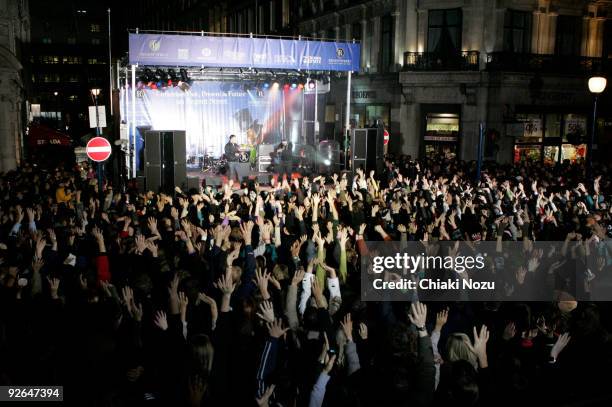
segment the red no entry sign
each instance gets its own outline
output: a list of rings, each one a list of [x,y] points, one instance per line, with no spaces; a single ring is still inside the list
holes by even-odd
[[[383,135],[383,144],[386,145],[389,143],[389,133],[385,128]]]
[[[110,143],[105,138],[101,137],[93,137],[87,144],[86,149],[86,153],[88,157],[92,160],[96,162],[101,162],[106,160],[110,157],[112,149]]]

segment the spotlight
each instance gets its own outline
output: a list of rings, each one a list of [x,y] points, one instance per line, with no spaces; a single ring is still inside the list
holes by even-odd
[[[189,78],[186,69],[182,68],[181,68],[179,72],[181,81],[184,82],[189,82]]]
[[[308,83],[308,89],[313,90],[315,88],[316,84],[314,80],[310,80]]]
[[[152,82],[155,78],[153,73],[149,68],[145,68],[141,76],[142,80],[142,82],[149,83],[147,82]]]
[[[284,90],[289,90],[290,86],[289,84],[285,84],[284,86]]]
[[[174,69],[169,69],[167,72],[167,79],[168,85],[176,85],[179,79],[178,78]]]
[[[293,89],[297,88],[297,83],[294,81],[292,81],[291,85],[291,89]]]
[[[323,162],[324,165],[329,166],[331,163],[332,162],[328,159],[325,159]]]
[[[298,89],[301,90],[305,87],[304,86],[301,82],[299,85],[298,83]]]
[[[267,82],[264,82],[262,86],[264,89],[268,89],[270,87],[270,83],[266,81]]]

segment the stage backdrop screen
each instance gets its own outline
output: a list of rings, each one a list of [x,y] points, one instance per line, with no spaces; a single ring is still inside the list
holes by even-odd
[[[303,126],[302,113],[313,109],[307,105],[313,103],[313,98],[304,96],[305,91],[298,89],[287,89],[274,85],[266,89],[257,88],[254,83],[242,81],[195,81],[187,92],[177,87],[170,87],[158,89],[139,88],[136,92],[136,128],[149,127],[153,130],[186,130],[187,158],[200,156],[207,154],[217,157],[221,156],[230,134],[235,134],[242,145],[250,142],[276,144],[285,139],[301,145],[307,132]],[[131,92],[122,88],[122,111],[131,117]],[[141,160],[142,138],[137,133],[137,161]],[[324,95],[320,95],[318,103],[324,105]]]

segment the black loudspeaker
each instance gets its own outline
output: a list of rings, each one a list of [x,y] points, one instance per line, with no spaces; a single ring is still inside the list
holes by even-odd
[[[146,186],[148,190],[164,192],[168,194],[172,194],[174,190],[175,186],[182,186],[186,181],[186,140],[184,131],[147,131],[145,134],[145,168]]]
[[[351,158],[352,164],[351,168],[352,168],[354,172],[357,168],[362,168],[365,172],[367,168],[367,164],[368,136],[368,129],[353,129],[351,136]]]
[[[380,126],[375,128],[357,129],[353,130],[351,135],[352,167],[353,171],[361,167],[366,172],[371,170],[382,171],[384,156],[384,128]]]

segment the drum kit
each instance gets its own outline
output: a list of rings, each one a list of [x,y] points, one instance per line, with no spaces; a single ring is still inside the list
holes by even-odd
[[[210,149],[206,149],[205,153],[193,159],[194,163],[196,160],[200,163],[201,171],[207,173],[211,172],[214,173],[223,173],[227,165],[227,160],[223,156],[219,158],[215,157]],[[249,162],[250,160],[251,151],[253,147],[245,144],[240,146],[240,149],[238,158],[238,162],[245,163]]]

